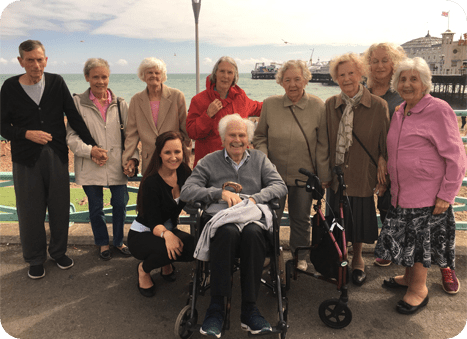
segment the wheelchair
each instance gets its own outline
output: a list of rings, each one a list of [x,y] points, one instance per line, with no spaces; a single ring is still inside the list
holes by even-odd
[[[316,203],[312,206],[316,213],[312,218],[312,245],[309,247],[298,247],[293,254],[293,259],[286,262],[286,291],[290,290],[290,281],[292,277],[296,281],[299,273],[310,276],[336,285],[341,294],[339,299],[329,299],[322,302],[319,307],[319,317],[327,326],[336,329],[341,329],[349,325],[352,319],[352,314],[347,305],[348,301],[348,296],[347,283],[349,279],[348,262],[347,256],[348,254],[344,227],[344,194],[345,186],[342,169],[338,165],[333,170],[337,174],[339,185],[338,193],[339,201],[339,210],[337,216],[324,217],[321,209],[324,192],[318,176],[302,168],[298,171],[308,177],[304,186],[307,192],[311,192]],[[298,269],[298,252],[307,250],[310,250],[310,260],[318,273],[309,272]],[[303,181],[296,180],[296,185],[302,187]]]
[[[272,201],[268,203],[273,215],[273,229],[269,241],[272,247],[267,253],[266,257],[270,257],[270,266],[268,272],[269,280],[261,278],[261,284],[270,289],[277,300],[278,321],[275,325],[271,323],[272,328],[272,332],[252,334],[248,331],[248,336],[267,335],[278,335],[279,338],[285,339],[288,327],[287,323],[288,301],[285,292],[285,263],[282,252],[282,248],[279,245],[279,229],[280,225],[277,220],[274,210],[278,209],[279,205],[277,201]],[[190,338],[192,334],[199,331],[202,324],[198,324],[198,312],[196,307],[199,296],[204,296],[206,291],[210,289],[210,266],[208,262],[196,260],[196,266],[192,272],[192,280],[189,285],[188,298],[185,306],[179,314],[175,322],[174,331],[175,335],[183,339]],[[205,206],[201,203],[197,202],[185,210],[197,221],[190,225],[191,231],[197,243],[200,236],[204,225],[208,219],[204,215]],[[225,315],[222,334],[230,328],[230,320],[231,298],[227,298],[225,309]],[[238,262],[232,269],[234,271],[239,270]],[[231,282],[233,285],[233,278]]]

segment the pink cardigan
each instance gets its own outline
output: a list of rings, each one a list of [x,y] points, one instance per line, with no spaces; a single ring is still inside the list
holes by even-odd
[[[392,205],[404,208],[419,208],[433,206],[437,197],[452,204],[464,177],[466,168],[466,155],[459,131],[456,116],[449,104],[444,101],[427,94],[404,117],[404,109],[407,102],[402,103],[399,110],[393,116],[387,137],[388,159],[388,170],[391,181]]]

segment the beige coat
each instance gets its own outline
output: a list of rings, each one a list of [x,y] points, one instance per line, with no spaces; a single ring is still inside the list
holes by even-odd
[[[377,164],[380,155],[387,159],[386,140],[387,134],[389,127],[389,115],[387,102],[379,97],[371,94],[368,89],[364,88],[363,94],[359,104],[353,108],[354,113],[353,130],[357,136],[370,153]],[[362,197],[369,197],[373,195],[373,190],[377,183],[377,168],[373,163],[368,155],[355,138],[353,138],[353,142],[349,150],[345,155],[344,164],[341,166],[343,170],[345,184],[347,185],[346,192],[347,196]],[[336,160],[336,154],[337,132],[339,123],[342,115],[339,107],[346,108],[340,94],[327,99],[326,102],[326,112],[328,127],[330,158],[330,162],[331,168],[335,166]],[[332,187],[336,192],[338,184],[336,178],[334,178]]]
[[[112,101],[107,110],[106,117],[106,121],[104,121],[100,112],[93,102],[89,98],[89,89],[82,94],[74,96],[75,105],[80,115],[81,115],[93,138],[100,147],[107,150],[108,160],[104,166],[99,166],[92,161],[90,156],[92,146],[84,143],[70,125],[67,126],[67,142],[70,149],[74,154],[74,162],[76,183],[80,185],[95,185],[99,186],[122,185],[127,184],[127,177],[123,174],[121,158],[122,152],[121,141],[120,124],[117,105],[117,98],[110,90],[112,97]],[[128,106],[123,98],[119,98],[122,118],[125,127],[128,113]]]
[[[129,159],[133,158],[133,154],[137,148],[139,141],[142,142],[142,173],[143,175],[148,165],[155,150],[155,143],[157,136],[168,131],[176,131],[181,133],[184,140],[185,145],[191,149],[191,140],[188,136],[186,130],[186,120],[187,114],[185,98],[183,93],[179,90],[163,85],[162,90],[162,97],[160,102],[157,126],[154,124],[147,89],[133,96],[130,103],[126,133],[125,150],[122,157],[123,164],[126,164]]]
[[[295,106],[286,95],[275,95],[264,100],[259,122],[255,132],[253,143],[254,147],[265,153],[276,167],[282,178],[288,186],[295,186],[295,179],[306,180],[306,176],[298,172],[299,168],[304,168],[312,172],[311,161],[305,139],[289,108],[292,107],[307,137],[311,150],[314,166],[321,181],[325,182],[331,180],[331,174],[329,169],[328,146],[328,139],[326,127],[326,119],[324,102],[319,98],[305,92],[303,96]]]

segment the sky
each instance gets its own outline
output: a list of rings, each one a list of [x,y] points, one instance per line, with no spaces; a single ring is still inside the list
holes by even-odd
[[[461,33],[467,33],[467,3],[463,0],[392,0],[387,2],[362,0],[344,1],[274,0],[201,0],[199,19],[200,65],[201,73],[210,73],[214,64],[219,57],[227,55],[235,59],[241,73],[249,73],[257,62],[282,62],[292,59],[308,60],[313,54],[313,62],[327,60],[346,52],[361,53],[374,42],[391,42],[399,44],[427,35],[428,30],[432,36],[441,37],[441,33],[448,29],[448,18],[441,16],[443,11],[449,11],[449,29],[455,33],[455,40],[459,39]],[[60,74],[81,73],[85,61],[91,57],[105,58],[110,64],[112,73],[135,73],[143,58],[153,56],[166,61],[168,73],[195,73],[195,23],[191,0],[22,0],[16,1],[0,0],[1,17],[0,22],[0,74],[19,74],[23,71],[17,60],[19,43],[28,39],[40,40],[44,45],[49,59],[46,71]]]

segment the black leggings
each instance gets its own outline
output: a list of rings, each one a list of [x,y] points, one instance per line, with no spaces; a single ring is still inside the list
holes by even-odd
[[[174,262],[174,260],[169,259],[167,250],[164,239],[156,236],[151,232],[138,232],[130,229],[128,236],[128,246],[132,254],[136,259],[143,260],[143,269],[146,273],[150,273],[154,269],[162,267]],[[183,243],[183,250],[181,255],[175,261],[189,262],[194,260],[193,256],[194,248],[195,248],[193,236],[178,229],[174,229],[170,231],[179,238]]]

